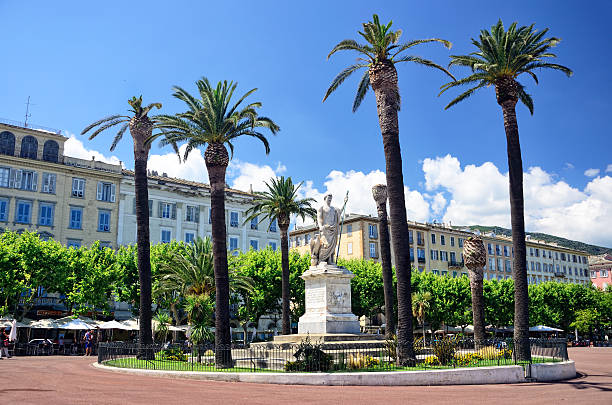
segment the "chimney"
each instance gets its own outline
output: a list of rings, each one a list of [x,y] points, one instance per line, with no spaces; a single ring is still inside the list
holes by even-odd
[[[253,194],[253,188],[251,183],[249,186],[249,193]]]

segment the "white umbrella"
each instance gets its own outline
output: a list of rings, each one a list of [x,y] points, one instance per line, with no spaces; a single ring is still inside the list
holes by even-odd
[[[15,320],[13,320],[10,334],[9,335],[9,341],[15,341],[17,338],[17,321]]]
[[[88,330],[93,329],[93,327],[79,319],[75,319],[71,321],[63,324],[58,327],[59,329],[72,330]]]
[[[130,330],[130,327],[127,326],[115,320],[105,322],[98,325],[99,329],[115,329],[126,330]]]
[[[57,321],[53,319],[40,319],[42,320],[31,321],[27,326],[34,329],[58,329],[59,325]]]
[[[558,328],[550,327],[543,325],[537,325],[533,327],[528,328],[530,332],[561,332],[564,330]]]

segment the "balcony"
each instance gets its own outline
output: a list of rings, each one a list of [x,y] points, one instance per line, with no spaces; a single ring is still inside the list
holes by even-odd
[[[448,267],[451,268],[460,268],[464,267],[464,262],[462,261],[452,261],[452,260],[448,262]]]
[[[565,273],[561,272],[555,272],[554,275],[556,277],[564,278],[566,277]]]
[[[424,240],[422,239],[418,239],[417,241],[417,245],[422,246],[424,246]]]
[[[418,263],[424,263],[422,264],[426,263],[426,259],[421,257],[418,258]]]

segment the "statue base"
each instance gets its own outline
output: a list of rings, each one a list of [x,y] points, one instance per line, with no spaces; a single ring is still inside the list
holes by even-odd
[[[298,322],[298,335],[315,334],[359,334],[360,328],[358,317],[351,313],[351,292],[350,281],[355,275],[347,269],[323,262],[316,266],[312,266],[300,277],[305,280],[305,312]]]

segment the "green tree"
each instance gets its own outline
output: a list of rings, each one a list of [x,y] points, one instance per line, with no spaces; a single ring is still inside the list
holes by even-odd
[[[150,252],[148,183],[147,176],[147,164],[151,143],[157,135],[152,135],[157,123],[157,119],[148,117],[148,113],[154,108],[162,108],[161,103],[152,103],[146,106],[142,106],[142,95],[138,98],[134,97],[128,101],[131,107],[131,115],[114,115],[104,118],[89,125],[82,131],[83,135],[97,127],[89,137],[90,141],[105,130],[120,124],[121,126],[109,148],[112,152],[128,128],[133,139],[134,159],[134,172],[136,207],[138,264],[140,293],[140,333],[139,344],[143,345],[152,344],[152,332],[150,327],[152,319],[151,275]]]
[[[290,176],[289,178],[282,176],[278,178],[272,178],[269,183],[265,183],[267,190],[262,192],[256,192],[256,197],[251,208],[247,209],[245,223],[254,220],[260,223],[266,219],[272,223],[277,220],[280,229],[281,239],[282,293],[282,334],[287,335],[291,333],[291,327],[289,301],[290,290],[289,281],[289,245],[288,230],[292,215],[299,216],[304,220],[308,217],[316,220],[316,210],[310,205],[317,200],[310,198],[298,198],[298,191],[302,184],[294,185]]]
[[[568,68],[558,64],[546,62],[547,58],[557,57],[549,50],[559,43],[560,39],[554,37],[544,38],[549,29],[537,33],[533,25],[517,27],[516,21],[505,31],[501,18],[496,25],[492,26],[491,32],[482,29],[478,40],[472,38],[472,43],[478,50],[468,55],[452,55],[450,65],[468,66],[474,72],[465,78],[444,84],[441,93],[456,86],[475,85],[451,101],[446,107],[447,109],[457,103],[470,97],[475,91],[492,85],[495,89],[497,102],[502,108],[507,145],[512,233],[514,253],[513,274],[515,289],[514,337],[517,341],[517,359],[522,360],[530,360],[528,294],[524,213],[523,180],[523,170],[518,128],[515,108],[519,99],[533,115],[533,100],[522,84],[517,81],[518,75],[527,74],[538,84],[538,79],[534,71],[543,68],[559,70],[571,77],[572,71]]]
[[[414,292],[412,295],[412,309],[413,315],[422,326],[423,330],[423,344],[425,347],[425,322],[426,314],[429,309],[431,305],[432,295],[428,290],[424,292]]]
[[[355,315],[360,316],[364,315],[370,318],[381,312],[385,303],[381,264],[370,260],[364,260],[354,259],[348,260],[338,259],[338,265],[345,267],[355,275],[351,282],[351,290],[352,310]]]
[[[206,145],[204,155],[211,188],[211,213],[215,282],[216,287],[215,326],[216,361],[219,366],[231,366],[231,352],[219,348],[231,344],[229,316],[229,302],[230,298],[227,253],[225,214],[225,201],[226,171],[230,158],[225,144],[233,151],[233,143],[238,137],[249,136],[258,139],[264,144],[266,154],[269,153],[269,142],[260,129],[268,129],[273,135],[280,129],[270,118],[257,115],[257,111],[261,106],[261,102],[253,102],[243,106],[243,101],[257,90],[252,89],[239,98],[237,102],[231,101],[237,84],[225,81],[219,82],[214,89],[207,78],[203,78],[197,82],[200,100],[180,87],[174,87],[174,97],[184,102],[188,109],[184,112],[174,115],[160,115],[161,127],[166,135],[161,144],[172,144],[177,151],[177,143],[186,142],[187,146],[183,157],[185,161],[192,150]]]
[[[507,326],[511,324],[514,316],[514,282],[510,279],[504,280],[485,280],[483,287],[484,304],[485,314],[485,323],[498,327]]]
[[[432,42],[438,42],[450,48],[451,42],[436,38],[415,40],[400,43],[401,30],[391,31],[392,22],[381,24],[376,14],[371,21],[363,24],[363,31],[358,33],[367,43],[361,44],[351,39],[343,40],[332,49],[327,58],[339,51],[345,50],[354,51],[359,54],[359,62],[346,68],[335,77],[325,94],[324,101],[354,72],[363,68],[366,69],[359,83],[353,106],[354,113],[358,108],[371,85],[375,95],[383,142],[386,164],[386,182],[388,190],[391,224],[391,240],[394,252],[397,277],[398,323],[398,356],[401,364],[415,363],[415,356],[413,346],[411,290],[410,246],[409,245],[401,154],[399,136],[398,112],[400,108],[400,100],[397,71],[395,65],[402,62],[411,62],[441,70],[452,77],[447,70],[431,61],[417,56],[403,55],[405,51],[417,45]]]

